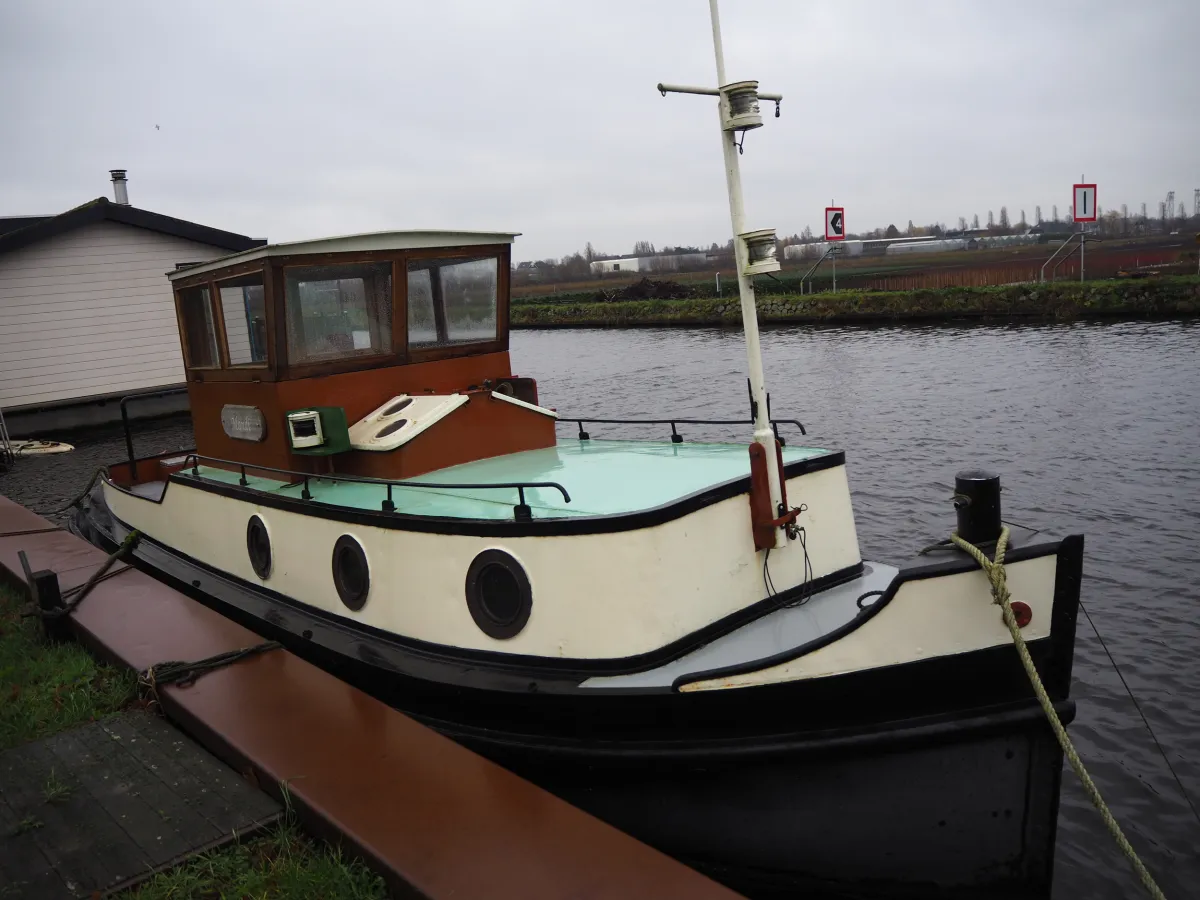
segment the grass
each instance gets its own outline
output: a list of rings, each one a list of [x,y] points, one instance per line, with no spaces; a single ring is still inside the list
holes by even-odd
[[[13,831],[14,836],[34,831],[40,828],[44,827],[44,823],[34,817],[30,816],[23,819],[19,822]]]
[[[157,875],[125,896],[132,900],[222,900],[226,898],[286,898],[290,900],[381,900],[388,896],[383,880],[360,863],[346,858],[337,850],[317,846],[293,824],[283,824],[264,836],[202,855],[171,871]]]
[[[70,797],[73,792],[73,788],[59,779],[53,767],[49,776],[43,786],[43,798],[48,803],[54,803],[63,801]]]
[[[23,595],[0,583],[0,750],[50,735],[113,713],[132,702],[136,694],[136,677],[132,672],[99,663],[79,645],[70,642],[57,644],[47,643],[42,639],[38,619],[19,617],[25,602]]]
[[[859,322],[985,318],[1069,319],[1083,317],[1120,317],[1133,318],[1195,315],[1200,312],[1200,278],[1190,276],[1166,276],[1145,280],[1070,282],[872,292],[853,290],[831,293],[758,296],[758,316],[761,322]],[[736,299],[697,298],[682,300],[659,300],[513,305],[511,320],[513,327],[622,327],[680,325],[739,325],[740,313]]]

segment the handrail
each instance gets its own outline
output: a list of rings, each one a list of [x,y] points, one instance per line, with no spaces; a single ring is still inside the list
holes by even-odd
[[[691,425],[738,425],[753,424],[753,419],[726,420],[672,419],[606,419],[589,417],[577,418],[559,416],[557,423],[575,423],[578,428],[578,436],[580,440],[590,440],[590,434],[583,428],[584,424],[608,424],[671,425],[671,443],[682,443],[684,439],[678,432],[676,426],[680,424]],[[770,419],[769,421],[775,433],[776,438],[782,441],[779,435],[778,424],[788,424],[796,426],[804,436],[808,433],[800,421],[789,419]]]
[[[804,293],[803,288],[804,283],[816,270],[827,257],[834,253],[834,246],[830,245],[813,266],[800,278],[801,288],[801,293]]]
[[[187,392],[187,388],[183,387],[136,393],[122,397],[120,401],[120,409],[131,477],[136,484],[137,474],[137,461],[135,456],[127,406],[128,402],[133,400],[175,395]]]
[[[15,463],[15,454],[12,448],[12,441],[10,437],[4,417],[2,408],[0,408],[0,472],[4,472]]]
[[[520,502],[514,506],[514,518],[518,521],[529,521],[532,517],[532,511],[525,501],[525,489],[548,488],[557,490],[563,497],[564,502],[571,503],[571,498],[565,487],[556,482],[453,483],[402,481],[395,481],[357,476],[306,473],[263,465],[251,464],[211,457],[195,453],[188,453],[185,458],[183,468],[191,468],[191,476],[200,479],[199,461],[237,467],[240,473],[239,485],[247,487],[246,469],[263,471],[303,478],[301,500],[312,500],[309,484],[309,478],[339,482],[386,486],[387,494],[380,506],[383,512],[395,512],[395,505],[392,499],[392,487],[400,487],[439,489],[517,489]]]
[[[1068,247],[1073,239],[1082,236],[1083,232],[1072,232],[1053,254],[1046,261],[1041,268],[1039,276],[1039,283],[1045,283],[1045,272],[1046,266],[1050,264],[1058,254]],[[1071,254],[1067,254],[1052,270],[1052,276],[1059,266],[1069,258]]]

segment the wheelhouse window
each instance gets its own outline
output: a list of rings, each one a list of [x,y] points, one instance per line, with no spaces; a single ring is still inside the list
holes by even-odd
[[[392,353],[392,264],[356,263],[350,264],[286,269],[286,324],[288,359],[291,364],[315,363]]]
[[[263,365],[267,360],[267,337],[266,308],[262,273],[255,273],[243,277],[219,282],[217,286],[225,328],[227,358],[230,366]]]
[[[209,288],[205,285],[178,291],[178,300],[188,367],[193,368],[216,368],[220,366],[217,339],[217,332]]]
[[[409,347],[415,349],[439,346],[485,342],[495,340],[497,336],[498,259],[493,256],[475,258],[429,259],[411,260],[408,264],[408,290],[407,313]]]

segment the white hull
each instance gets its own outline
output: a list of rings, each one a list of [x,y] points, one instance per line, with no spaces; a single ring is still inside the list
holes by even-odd
[[[628,657],[654,651],[764,599],[763,556],[753,548],[747,497],[735,496],[658,525],[626,531],[503,538],[433,533],[346,523],[323,517],[319,508],[306,515],[200,490],[172,481],[159,503],[105,483],[104,498],[115,517],[159,543],[183,552],[207,566],[332,615],[408,639],[460,648],[554,658],[596,659]],[[844,467],[839,465],[788,480],[789,497],[803,498],[813,579],[818,579],[861,563]],[[472,619],[464,598],[464,579],[474,557],[488,549],[503,549],[523,565],[533,588],[532,612],[522,633],[502,641],[484,634]],[[361,611],[349,610],[338,597],[330,560],[336,540],[347,533],[364,549],[371,571],[371,591]],[[770,577],[779,592],[804,582],[804,555],[799,545],[771,552]],[[272,568],[266,580],[255,575],[246,548],[246,524],[252,515],[262,519],[271,538]]]

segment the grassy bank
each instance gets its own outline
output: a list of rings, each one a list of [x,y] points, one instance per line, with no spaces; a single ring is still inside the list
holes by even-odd
[[[134,701],[136,684],[134,673],[99,663],[76,643],[48,644],[41,640],[39,621],[34,618],[21,618],[20,613],[25,604],[25,598],[5,584],[0,584],[0,750],[56,733],[115,712]]]
[[[805,295],[791,294],[758,296],[759,321],[801,323],[893,322],[911,320],[1004,319],[1141,318],[1188,316],[1200,313],[1200,278],[1191,276],[1132,280],[1010,285],[997,287],[951,288],[905,292],[846,292]],[[740,318],[737,297],[617,302],[527,303],[512,306],[511,319],[514,328],[738,325]]]
[[[89,653],[73,642],[53,644],[42,641],[38,619],[20,617],[26,602],[22,594],[0,582],[0,750],[42,738],[114,713],[136,701],[136,677],[133,672],[97,662]],[[335,850],[312,842],[291,822],[256,838],[201,855],[173,870],[156,876],[131,894],[137,900],[165,900],[177,898],[310,898],[314,900],[382,900],[387,894],[382,880],[360,863],[346,858]],[[39,788],[49,792],[50,784]]]
[[[265,836],[199,856],[174,870],[158,875],[125,896],[133,900],[180,900],[184,898],[277,898],[289,900],[383,900],[387,895],[383,880],[359,863],[345,858],[335,850],[317,846],[293,824],[284,824]]]

